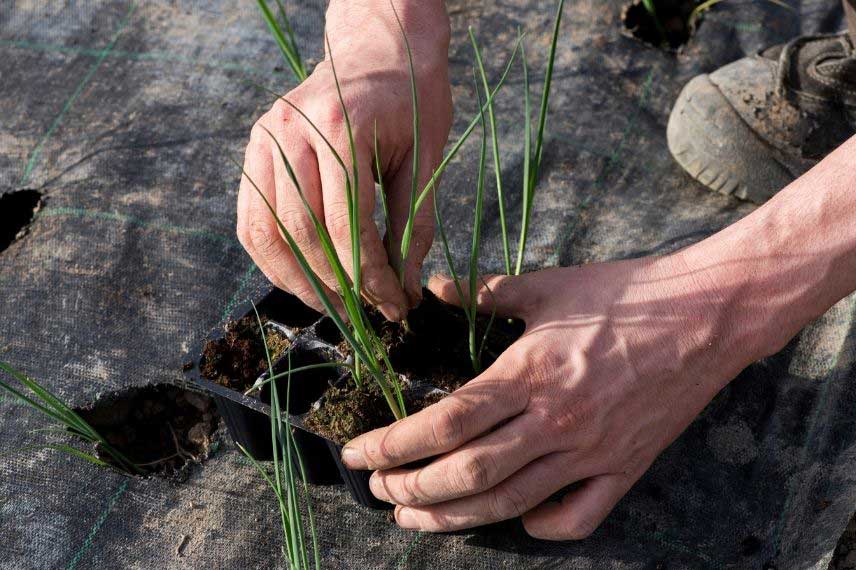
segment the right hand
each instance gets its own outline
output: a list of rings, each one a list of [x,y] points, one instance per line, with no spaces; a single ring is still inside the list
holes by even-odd
[[[332,0],[327,11],[326,30],[343,97],[352,124],[359,175],[362,283],[362,296],[391,320],[401,320],[421,299],[421,266],[433,240],[433,221],[430,198],[416,214],[409,256],[406,260],[404,288],[400,286],[397,271],[401,239],[408,214],[411,188],[413,140],[409,66],[403,38],[388,0]],[[345,270],[353,277],[349,227],[343,172],[326,145],[308,123],[285,102],[279,99],[253,128],[245,157],[244,169],[275,208],[277,215],[295,240],[336,305],[337,282],[321,248],[317,234],[288,175],[275,144],[263,127],[272,133],[282,147],[316,216],[325,224]],[[441,0],[396,0],[396,7],[412,49],[418,92],[420,119],[419,191],[424,188],[442,158],[451,123],[452,109],[448,69],[449,21]],[[323,309],[260,196],[244,176],[239,190],[237,237],[258,266],[274,285],[295,295],[319,311]],[[284,97],[307,114],[339,153],[352,175],[348,139],[333,76],[329,53],[306,80]],[[376,121],[384,181],[391,220],[383,241],[372,218],[375,207],[374,160],[374,126]]]

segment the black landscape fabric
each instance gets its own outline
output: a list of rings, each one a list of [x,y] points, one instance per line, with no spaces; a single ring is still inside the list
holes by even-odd
[[[227,158],[240,158],[253,122],[271,102],[247,80],[285,91],[293,83],[253,2],[28,2],[0,3],[0,194],[28,188],[42,193],[41,205],[26,233],[0,253],[0,349],[3,357],[80,406],[121,387],[180,382],[189,351],[237,305],[264,287],[264,279],[238,244],[234,231],[238,173]],[[341,486],[313,486],[324,568],[824,568],[856,504],[854,297],[850,296],[812,324],[781,353],[751,367],[723,392],[654,465],[592,537],[581,542],[547,543],[528,539],[517,522],[448,535],[418,534],[397,529],[384,514],[356,506]],[[529,269],[666,253],[699,240],[752,211],[752,206],[707,191],[687,177],[667,154],[665,131],[669,110],[681,87],[692,77],[795,35],[843,29],[844,17],[838,0],[791,0],[792,12],[769,2],[725,2],[711,10],[682,54],[666,53],[621,35],[621,1],[568,1],[559,43],[543,176],[535,202]],[[48,450],[0,456],[0,568],[264,568],[281,565],[279,515],[265,484],[226,437],[184,481],[128,478]],[[472,24],[483,42],[494,82],[522,25],[534,78],[541,78],[555,5],[551,0],[450,0],[453,40],[450,56],[456,112],[453,138],[475,112],[466,26]],[[456,259],[464,259],[468,245],[477,145],[469,144],[444,177],[444,215]],[[516,66],[498,103],[507,179],[520,180],[521,69]],[[30,444],[44,421],[7,397],[0,401],[0,453]],[[319,60],[324,1],[287,2],[303,52]],[[488,192],[483,270],[501,270],[495,197]],[[442,252],[435,246],[426,265],[426,274],[443,268]],[[512,220],[519,217],[519,196],[509,189]]]

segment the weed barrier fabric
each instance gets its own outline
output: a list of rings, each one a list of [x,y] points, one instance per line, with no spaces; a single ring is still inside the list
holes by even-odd
[[[238,174],[227,159],[241,155],[253,121],[271,102],[245,80],[284,90],[291,84],[277,49],[251,2],[88,2],[65,4],[21,1],[0,6],[0,192],[35,188],[44,198],[29,231],[0,254],[0,348],[5,358],[78,406],[119,388],[181,380],[187,351],[265,283],[233,236]],[[782,352],[751,367],[729,386],[658,460],[593,536],[578,543],[544,543],[527,538],[518,522],[448,535],[418,534],[397,529],[383,514],[357,507],[342,486],[312,487],[325,568],[824,568],[856,504],[856,423],[852,418],[856,370],[853,296],[813,323]],[[685,176],[666,151],[667,114],[680,89],[691,77],[798,34],[835,31],[845,26],[837,0],[795,1],[793,14],[770,3],[724,3],[709,13],[681,55],[666,54],[621,35],[621,2],[568,2],[562,24],[542,180],[536,197],[528,268],[574,264],[664,253],[697,241],[751,212],[753,206],[708,192]],[[2,456],[0,464],[0,568],[281,568],[279,516],[265,483],[226,438],[206,463],[192,468],[186,482],[124,477],[49,451]],[[456,112],[453,138],[475,112],[466,26],[472,23],[482,43],[492,81],[496,80],[520,25],[525,29],[533,79],[541,78],[555,4],[551,0],[453,1],[448,3],[454,31],[450,56]],[[469,144],[444,177],[444,216],[456,259],[466,258],[474,172],[478,146]],[[519,218],[521,82],[518,65],[497,102],[512,228]],[[11,400],[0,400],[0,452],[30,444],[43,421]],[[318,61],[325,4],[288,2],[303,52]],[[485,216],[483,270],[501,270],[498,217],[491,186]],[[426,264],[426,273],[443,269],[442,252],[435,246]]]

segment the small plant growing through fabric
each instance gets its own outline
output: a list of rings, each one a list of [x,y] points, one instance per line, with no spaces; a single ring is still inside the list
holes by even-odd
[[[728,0],[635,0],[625,7],[622,18],[625,29],[632,36],[658,48],[673,51],[677,50],[686,43],[697,29],[701,16],[715,6]],[[761,0],[770,4],[793,11],[792,7],[782,0]]]
[[[32,409],[57,422],[58,426],[44,429],[39,431],[56,432],[67,434],[84,443],[95,445],[111,458],[113,464],[128,473],[140,475],[144,474],[144,469],[132,462],[121,452],[112,445],[77,413],[68,406],[58,397],[43,386],[5,362],[0,362],[0,370],[16,381],[20,388],[4,380],[0,380],[0,389]],[[92,454],[70,445],[58,443],[46,443],[25,448],[29,450],[42,449],[53,449],[87,461],[101,467],[112,467],[109,463]]]
[[[284,541],[283,554],[291,570],[302,570],[310,568],[320,569],[320,558],[314,514],[309,496],[307,478],[302,456],[294,440],[292,429],[287,420],[283,421],[283,411],[287,415],[290,405],[291,373],[298,371],[291,369],[290,351],[288,357],[288,369],[285,373],[287,381],[286,385],[285,408],[282,408],[276,382],[270,383],[271,397],[270,411],[271,441],[273,452],[273,478],[268,474],[267,470],[239,445],[240,449],[273,491],[279,509]],[[270,379],[275,378],[273,364],[261,320],[254,305],[255,312],[265,349]],[[308,529],[304,528],[303,519],[300,508],[301,496],[308,515]],[[310,539],[308,544],[306,537],[307,530]]]

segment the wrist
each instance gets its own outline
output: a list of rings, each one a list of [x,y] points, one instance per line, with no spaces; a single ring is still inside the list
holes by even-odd
[[[450,36],[450,24],[444,0],[392,0],[392,5],[390,0],[331,0],[328,6],[326,20],[327,33],[332,38],[339,33],[376,34],[376,39],[381,42],[387,39],[404,51],[403,41],[396,17],[397,13],[414,55],[414,64],[418,67],[433,67],[439,64],[447,65]]]

